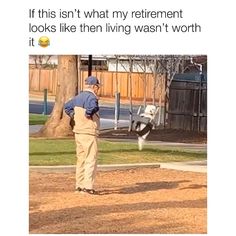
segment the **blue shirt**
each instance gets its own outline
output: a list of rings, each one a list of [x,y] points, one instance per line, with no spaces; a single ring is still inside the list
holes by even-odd
[[[85,116],[90,117],[92,117],[95,113],[99,111],[98,100],[98,99],[94,93],[86,90],[87,91],[83,91],[78,95],[74,97],[74,98],[70,100],[64,105],[64,109],[67,115],[68,115],[71,117],[75,116],[74,115],[74,108],[76,107],[80,107],[85,109]]]

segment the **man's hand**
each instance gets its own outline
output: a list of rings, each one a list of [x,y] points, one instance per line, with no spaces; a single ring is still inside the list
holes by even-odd
[[[92,120],[92,117],[89,115],[85,114],[85,117],[88,119]]]
[[[70,125],[72,129],[72,131],[75,125],[75,121],[72,117],[70,120]]]
[[[74,112],[71,112],[69,115],[71,118],[72,119],[74,119]]]

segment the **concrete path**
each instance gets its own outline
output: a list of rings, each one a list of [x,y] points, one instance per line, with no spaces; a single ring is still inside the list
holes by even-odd
[[[98,171],[103,171],[118,170],[125,169],[142,168],[146,167],[151,168],[159,168],[172,169],[186,171],[197,172],[206,173],[207,171],[207,162],[208,161],[204,160],[202,161],[180,162],[160,163],[146,163],[126,164],[105,165],[98,165]],[[57,173],[55,172],[66,173],[75,172],[75,165],[69,165],[65,166],[30,166],[30,171],[35,171],[45,173],[53,173],[51,172]]]
[[[170,149],[181,150],[181,149],[187,151],[197,151],[206,152],[207,150],[207,144],[203,144],[187,143],[166,142],[164,142],[166,141],[146,141],[144,145],[157,145],[162,148],[166,148]],[[106,138],[99,138],[103,140],[108,140],[112,142],[122,142],[137,143],[137,140],[135,139],[124,139]]]
[[[160,168],[160,164],[158,163],[136,163],[134,164],[116,164],[102,165],[98,165],[97,170],[100,171],[123,170],[121,169],[130,169],[143,167],[154,168]],[[75,165],[67,165],[65,166],[30,166],[30,170],[32,171],[43,172],[75,172]]]
[[[161,168],[172,169],[186,171],[199,172],[206,173],[207,171],[207,160],[202,160],[204,161],[197,161],[179,162],[161,163]]]

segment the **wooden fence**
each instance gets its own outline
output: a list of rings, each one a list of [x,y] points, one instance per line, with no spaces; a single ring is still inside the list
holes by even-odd
[[[168,113],[167,111],[168,117],[168,125],[167,127],[175,129],[179,129],[196,131],[200,131],[207,132],[207,83],[202,81],[176,81],[174,80],[171,85],[170,90],[170,95]]]
[[[154,85],[154,79],[152,74],[136,73],[131,73],[131,86],[129,80],[129,73],[122,72],[116,73],[117,72],[99,71],[93,71],[92,75],[96,76],[100,81],[102,85],[99,95],[102,97],[113,98],[116,91],[116,84],[118,84],[118,92],[120,92],[121,98],[127,99],[130,95],[130,86],[132,93],[132,98],[135,100],[143,100],[146,94],[147,101],[151,101],[153,99]],[[41,92],[45,89],[48,89],[48,94],[55,95],[56,93],[58,81],[57,76],[58,74],[57,69],[43,69],[29,68],[29,92]],[[164,82],[164,76],[159,75],[156,81],[160,82],[156,85],[155,96],[157,102],[159,97],[164,98],[163,88]],[[82,90],[84,86],[84,81],[88,75],[88,71],[81,71],[81,82],[80,86]]]
[[[168,118],[166,128],[200,131],[207,132],[207,83],[204,81],[195,81],[173,80],[170,87],[169,104],[167,111],[164,119]],[[154,85],[154,79],[152,74],[134,73],[131,74],[131,79],[129,78],[130,74],[123,72],[93,71],[92,75],[98,77],[102,85],[101,87],[99,96],[105,98],[114,98],[116,90],[116,84],[118,84],[118,92],[120,92],[122,103],[122,99],[128,99],[130,95],[130,89],[132,92],[132,100],[142,101],[146,95],[146,101],[150,103],[153,99]],[[55,95],[57,89],[58,81],[57,77],[58,75],[57,69],[41,69],[29,68],[29,92],[43,92],[44,89],[47,89],[49,95]],[[164,76],[158,75],[158,79],[155,81],[159,81],[155,91],[155,102],[159,101],[160,97],[163,102],[164,100],[164,87],[165,81]],[[87,71],[81,71],[81,81],[80,88],[83,90],[85,78],[87,77],[88,73]],[[180,76],[188,76],[190,75],[184,74]]]

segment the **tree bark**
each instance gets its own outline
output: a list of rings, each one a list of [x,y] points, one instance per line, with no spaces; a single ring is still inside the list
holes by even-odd
[[[38,133],[37,135],[48,137],[63,137],[67,136],[72,135],[72,129],[70,125],[70,117],[66,115],[63,108],[65,103],[66,102],[77,94],[78,82],[77,60],[77,56],[73,55],[64,55],[62,56],[58,56],[58,81],[57,90],[54,107],[50,117],[48,120]]]

